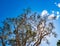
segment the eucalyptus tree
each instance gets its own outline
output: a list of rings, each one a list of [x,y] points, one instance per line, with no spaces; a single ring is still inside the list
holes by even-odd
[[[36,36],[34,38],[35,40],[33,46],[39,46],[41,44],[42,40],[43,40],[47,41],[45,42],[49,44],[49,42],[47,38],[47,36],[54,35],[55,38],[57,35],[55,31],[54,33],[53,29],[55,29],[55,27],[53,23],[53,20],[57,19],[56,18],[56,16],[52,16],[52,18],[50,15],[46,14],[45,13],[43,17],[41,14],[34,13],[34,15],[33,13],[31,17],[30,15],[30,22],[29,22],[31,25],[32,28],[33,26],[32,30],[33,28],[36,33]]]
[[[29,12],[30,13],[30,11],[26,10],[28,11],[26,11],[22,14],[19,16],[15,18],[7,18],[7,20],[10,25],[12,31],[15,36],[11,39],[9,39],[9,44],[11,44],[13,46],[13,45],[16,46],[26,46],[27,42],[28,44],[28,46],[31,42],[31,41],[35,40],[32,38],[34,38],[36,34],[33,30],[32,32],[32,28],[30,24],[28,23],[29,19],[27,16]],[[15,37],[15,38],[14,39],[14,37]]]
[[[55,36],[53,37],[56,37],[56,33],[54,32],[53,31],[54,27],[55,28],[53,23],[52,20],[55,20],[56,16],[52,17],[51,21],[50,18],[51,16],[47,14],[44,14],[44,16],[40,16],[42,15],[36,12],[33,12],[29,9],[24,9],[24,12],[20,15],[18,17],[12,18],[8,18],[4,21],[2,29],[1,27],[0,30],[4,32],[0,33],[3,34],[1,36],[7,36],[6,40],[8,45],[9,44],[12,46],[27,46],[31,45],[32,42],[35,43],[31,46],[39,46],[41,44],[42,40],[46,40],[47,43],[49,44],[49,43],[46,36],[53,35]],[[2,40],[2,45],[4,46],[5,43],[4,39],[3,42]],[[2,38],[3,40],[4,38],[5,37],[3,37]],[[4,29],[5,30],[3,30],[3,29]],[[7,32],[7,33],[6,34],[6,32]],[[3,43],[4,43],[4,44],[3,44]]]
[[[2,46],[6,46],[6,44],[8,40],[8,36],[11,34],[12,34],[10,26],[8,22],[7,21],[3,21],[2,23],[3,23],[1,28],[0,26],[0,37],[2,45]]]

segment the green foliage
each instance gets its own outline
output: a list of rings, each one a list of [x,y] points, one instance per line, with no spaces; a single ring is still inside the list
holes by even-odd
[[[60,39],[57,43],[57,46],[60,46]]]

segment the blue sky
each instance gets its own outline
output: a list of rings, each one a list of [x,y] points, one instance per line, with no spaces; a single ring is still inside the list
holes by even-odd
[[[32,11],[36,11],[41,13],[43,10],[47,10],[49,13],[52,13],[52,11],[54,11],[56,15],[56,12],[58,11],[60,16],[60,8],[58,4],[60,3],[60,0],[0,0],[0,22],[6,18],[8,17],[15,17],[21,14],[23,11],[22,11],[24,8],[27,8],[30,7],[32,9]],[[56,39],[52,37],[50,38],[51,44],[50,46],[56,46],[56,41],[59,39],[60,39],[60,36],[59,35],[60,35],[59,33],[60,33],[60,18],[59,19],[55,21],[55,26],[56,26],[56,29],[55,30],[58,33],[58,37]],[[47,45],[44,43],[44,46],[49,46],[49,45]],[[42,44],[41,46],[43,46]],[[53,39],[52,38],[53,38]],[[42,43],[43,44],[43,43]]]

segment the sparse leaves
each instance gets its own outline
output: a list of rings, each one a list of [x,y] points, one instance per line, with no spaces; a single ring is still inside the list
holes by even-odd
[[[10,42],[12,46],[14,46],[16,44],[16,46],[26,46],[27,42],[29,46],[31,42],[34,42],[34,46],[38,46],[39,44],[41,44],[43,38],[46,41],[47,44],[51,44],[48,41],[46,36],[49,36],[51,33],[54,35],[55,38],[57,36],[55,32],[53,32],[53,30],[55,27],[54,27],[54,24],[52,22],[48,21],[48,18],[49,16],[48,16],[48,12],[47,11],[42,12],[42,14],[43,16],[40,15],[40,14],[38,14],[35,12],[33,14],[30,9],[24,9],[24,13],[22,14],[21,15],[15,18],[8,18],[3,22],[3,27],[0,27],[0,30],[3,32],[1,33],[2,35],[1,36],[4,36],[4,37],[2,37],[2,41],[4,39],[5,40],[5,39],[8,39],[8,42]],[[55,16],[51,15],[50,17],[52,16],[54,20],[55,19]],[[13,35],[15,35],[14,38],[10,38],[11,35],[13,37]],[[31,13],[31,15],[30,14]],[[14,34],[12,35],[12,34]],[[6,37],[4,38],[4,37]],[[35,41],[35,40],[37,40]],[[46,38],[45,37],[46,37]],[[9,38],[10,38],[10,39]],[[4,42],[4,41],[3,42]]]

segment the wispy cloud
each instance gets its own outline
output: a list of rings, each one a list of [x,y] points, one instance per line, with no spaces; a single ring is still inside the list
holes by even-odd
[[[57,2],[53,3],[58,7],[60,8],[60,3],[55,3]]]
[[[59,13],[59,11],[57,11],[57,16]]]
[[[48,16],[48,19],[52,20],[52,18],[53,20],[55,16],[56,15],[52,14]]]
[[[55,11],[52,11],[53,14]]]
[[[43,10],[41,14],[41,16],[44,16],[49,14],[47,10]]]
[[[60,15],[59,11],[52,11],[52,13],[50,15],[49,12],[47,10],[43,10],[41,13],[42,18],[43,17],[48,15],[48,19],[50,20],[57,19],[55,20],[59,19]]]
[[[59,3],[57,5],[60,9],[60,3]]]
[[[56,19],[59,19],[60,15],[57,15]]]

